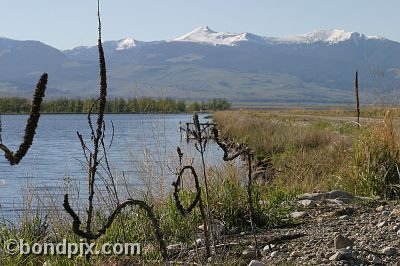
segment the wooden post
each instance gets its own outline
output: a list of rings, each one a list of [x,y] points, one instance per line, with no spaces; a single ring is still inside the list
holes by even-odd
[[[359,99],[358,82],[358,71],[356,71],[355,80],[355,90],[356,104],[356,108],[357,122],[359,128],[360,126],[360,112]]]
[[[191,123],[186,123],[186,139],[188,143],[189,141],[190,134],[189,133],[190,128],[189,124]]]
[[[180,137],[180,141],[182,141],[182,125],[181,121],[179,121],[179,125]]]

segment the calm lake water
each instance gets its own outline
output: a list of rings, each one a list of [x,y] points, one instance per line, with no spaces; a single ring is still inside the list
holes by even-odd
[[[77,131],[82,134],[90,148],[90,132],[87,122],[87,115],[74,114],[72,115],[42,115],[39,124],[33,143],[26,157],[17,166],[10,166],[4,157],[0,159],[0,217],[9,219],[16,216],[25,208],[24,204],[26,195],[33,196],[35,202],[50,195],[61,208],[63,192],[67,192],[76,198],[79,193],[83,197],[87,192],[87,187],[85,165],[85,157],[77,136]],[[177,166],[176,146],[180,146],[188,159],[196,156],[193,143],[187,144],[185,139],[181,140],[179,129],[179,122],[192,122],[192,114],[157,115],[153,114],[106,114],[106,144],[110,142],[112,134],[112,123],[114,127],[114,136],[111,148],[108,153],[111,170],[116,177],[118,182],[126,185],[140,187],[144,184],[143,177],[150,177],[156,180],[160,175],[166,178],[165,189],[171,189],[171,181],[174,176],[173,171]],[[22,139],[27,117],[26,115],[2,115],[2,139],[4,144],[13,151],[17,149]],[[214,162],[218,152],[215,146],[210,145],[207,155]],[[207,121],[202,114],[200,120]],[[96,115],[92,117],[95,124]]]

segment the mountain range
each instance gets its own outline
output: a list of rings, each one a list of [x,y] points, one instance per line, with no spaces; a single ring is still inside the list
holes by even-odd
[[[170,97],[194,100],[206,100],[210,98],[225,98],[235,103],[347,103],[353,101],[354,82],[355,70],[359,71],[361,98],[370,101],[386,99],[394,100],[400,78],[400,43],[381,37],[340,30],[321,30],[299,35],[279,38],[275,37],[264,37],[249,33],[239,34],[213,31],[206,25],[175,39],[146,42],[128,38],[115,41],[105,41],[103,45],[106,56],[110,97]],[[20,41],[0,37],[0,96],[31,96],[33,88],[42,72],[49,72],[47,97],[91,97],[97,95],[98,81],[98,59],[97,46],[79,47],[62,51],[37,41]]]

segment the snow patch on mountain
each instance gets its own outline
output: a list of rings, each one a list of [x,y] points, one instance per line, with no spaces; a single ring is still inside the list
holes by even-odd
[[[237,33],[220,32],[216,32],[212,30],[207,26],[202,26],[180,37],[174,39],[171,41],[184,42],[193,42],[197,43],[208,44],[216,46],[217,45],[236,46],[240,42],[249,41],[264,42],[262,37],[255,35],[247,33],[235,34]]]
[[[123,50],[130,49],[136,47],[142,46],[145,43],[140,41],[139,41],[132,38],[124,38],[126,39],[122,39],[117,42],[115,50]]]
[[[202,26],[180,37],[174,39],[171,41],[179,41],[190,42],[213,45],[217,45],[236,46],[240,43],[248,42],[260,44],[300,44],[323,43],[330,45],[337,44],[345,41],[352,40],[356,42],[361,39],[385,39],[377,36],[368,36],[355,32],[349,32],[342,30],[334,29],[336,30],[318,30],[299,35],[284,37],[264,37],[248,33],[240,33],[240,34],[224,32],[217,32],[212,30],[207,26]]]
[[[266,37],[265,39],[267,43],[272,44],[305,44],[318,43],[322,42],[331,45],[337,44],[345,41],[352,40],[357,43],[358,41],[362,39],[366,40],[371,39],[385,39],[377,36],[368,36],[355,32],[348,32],[343,30],[339,30],[335,29],[336,30],[318,30],[303,34],[292,36],[278,38],[274,37]]]

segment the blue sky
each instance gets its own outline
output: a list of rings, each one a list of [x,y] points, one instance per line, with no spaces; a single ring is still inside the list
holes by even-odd
[[[146,41],[152,40],[171,39],[182,35],[200,26],[207,25],[215,31],[248,32],[265,36],[283,36],[299,34],[318,29],[340,29],[359,32],[369,35],[379,35],[393,40],[400,41],[400,31],[398,27],[400,23],[400,0],[375,1],[377,0],[255,0],[102,0],[103,40],[113,40],[129,37]],[[52,0],[0,0],[0,36],[21,40],[30,39],[39,40],[56,48],[65,49],[81,45],[95,45],[97,36],[96,31],[97,27],[96,14],[97,0],[70,0],[66,1]]]

